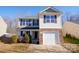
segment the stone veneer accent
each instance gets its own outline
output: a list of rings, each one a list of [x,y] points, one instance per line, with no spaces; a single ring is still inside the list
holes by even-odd
[[[63,42],[63,40],[62,29],[40,29],[39,32],[39,44],[43,44],[43,32],[59,32],[59,34],[60,44],[64,43]]]

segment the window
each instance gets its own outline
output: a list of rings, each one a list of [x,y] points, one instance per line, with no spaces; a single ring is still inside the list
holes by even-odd
[[[37,19],[35,20],[33,20],[33,26],[38,26],[39,24],[39,20]]]
[[[23,20],[23,25],[25,25],[25,20]]]
[[[56,14],[55,16],[51,16],[51,23],[56,23]]]
[[[37,26],[39,26],[39,20],[37,20]]]
[[[26,26],[32,26],[32,20],[31,19],[27,19],[26,22]]]
[[[25,24],[25,20],[24,19],[20,19],[20,26],[26,25]]]
[[[32,20],[30,19],[28,23],[30,24],[27,26],[32,26]]]
[[[20,19],[20,26],[22,26],[22,19]]]
[[[26,26],[28,26],[28,20],[26,18],[25,24],[26,22]]]
[[[34,19],[20,19],[20,26],[38,26],[39,25],[39,21]]]
[[[33,23],[34,26],[38,26],[38,20],[34,20],[34,25]]]
[[[56,17],[57,19],[56,15],[44,15],[44,23],[56,23]]]
[[[50,16],[46,15],[44,15],[44,23],[49,23],[50,21]]]

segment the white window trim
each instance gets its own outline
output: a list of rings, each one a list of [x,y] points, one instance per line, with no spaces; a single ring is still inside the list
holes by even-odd
[[[51,20],[51,16],[54,16],[52,15],[46,15],[44,16],[49,16],[49,19],[46,19],[50,21],[48,22],[47,21],[45,22],[45,17],[44,19],[44,23],[50,23],[54,23],[56,22],[51,22],[52,18]],[[56,20],[58,19],[53,19]]]

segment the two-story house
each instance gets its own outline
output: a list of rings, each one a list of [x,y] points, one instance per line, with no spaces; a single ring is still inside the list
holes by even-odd
[[[61,11],[60,13],[57,9],[49,7],[45,9],[40,12],[39,13],[38,17],[33,17],[19,18],[18,21],[18,34],[20,37],[24,37],[22,36],[26,33],[28,33],[28,34],[31,38],[32,39],[32,43],[37,43],[45,45],[52,45],[61,44],[63,40],[62,39],[62,24],[61,15]]]

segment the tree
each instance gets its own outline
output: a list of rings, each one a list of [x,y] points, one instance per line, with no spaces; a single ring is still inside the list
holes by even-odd
[[[11,38],[11,43],[17,43],[18,41],[18,36],[17,35],[13,35]]]
[[[28,34],[26,33],[24,37],[24,41],[25,43],[29,43],[30,39]]]

